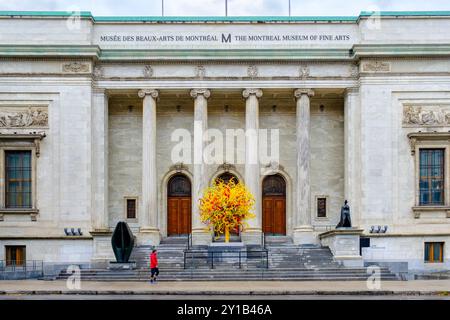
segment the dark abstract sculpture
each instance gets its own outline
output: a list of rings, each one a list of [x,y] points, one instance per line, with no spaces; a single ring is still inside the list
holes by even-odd
[[[340,221],[336,227],[337,228],[343,228],[341,227],[351,228],[351,227],[350,208],[346,199],[344,205],[341,209]]]
[[[111,241],[114,254],[118,263],[127,263],[129,259],[134,246],[134,237],[131,231],[126,222],[118,222],[114,231],[112,237]]]

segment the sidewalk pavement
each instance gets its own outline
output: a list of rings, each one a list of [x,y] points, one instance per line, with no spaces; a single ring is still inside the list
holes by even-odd
[[[382,281],[380,290],[369,290],[365,281],[182,281],[173,282],[165,281],[152,284],[148,282],[109,282],[81,281],[81,288],[77,290],[69,290],[65,281],[59,280],[52,281],[34,280],[2,280],[0,284],[0,298],[5,295],[63,295],[158,295],[278,295],[401,295],[427,295],[450,296],[450,280],[424,280],[402,281]]]

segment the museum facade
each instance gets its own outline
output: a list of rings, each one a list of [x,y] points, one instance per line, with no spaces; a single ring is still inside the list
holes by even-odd
[[[93,17],[89,12],[0,12],[0,260],[38,260],[58,264],[91,264],[112,259],[110,236],[118,221],[127,221],[139,245],[158,245],[162,239],[190,234],[193,244],[209,244],[214,238],[198,216],[198,203],[204,189],[219,178],[243,181],[256,198],[255,217],[239,235],[246,244],[260,244],[264,236],[287,237],[301,245],[334,245],[325,239],[338,223],[344,199],[349,201],[353,226],[359,231],[358,239],[341,237],[339,245],[360,252],[363,261],[408,263],[409,270],[437,270],[450,268],[450,14],[445,12],[363,13],[356,17]],[[223,138],[224,157],[209,151],[213,139],[204,138],[204,131]],[[266,143],[248,132],[265,132],[269,152],[262,152]],[[235,135],[227,145],[229,129]]]

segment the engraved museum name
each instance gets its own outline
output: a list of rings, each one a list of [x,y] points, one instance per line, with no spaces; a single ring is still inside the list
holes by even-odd
[[[245,42],[288,42],[311,41],[350,41],[350,35],[346,34],[294,34],[274,35],[254,34],[234,35],[231,33],[220,33],[222,34],[190,35],[100,35],[100,42],[123,42],[127,43],[132,42],[156,42],[160,43],[175,42],[216,42],[220,43]]]

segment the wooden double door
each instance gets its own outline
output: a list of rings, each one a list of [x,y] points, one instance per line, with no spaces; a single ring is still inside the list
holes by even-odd
[[[170,179],[168,185],[167,221],[167,230],[168,236],[173,236],[186,235],[190,233],[192,228],[191,221],[192,204],[191,201],[191,185],[189,180],[185,175],[177,174]]]
[[[286,235],[286,185],[283,177],[279,175],[272,175],[265,178],[263,182],[262,203],[262,211],[263,233],[270,235]]]

